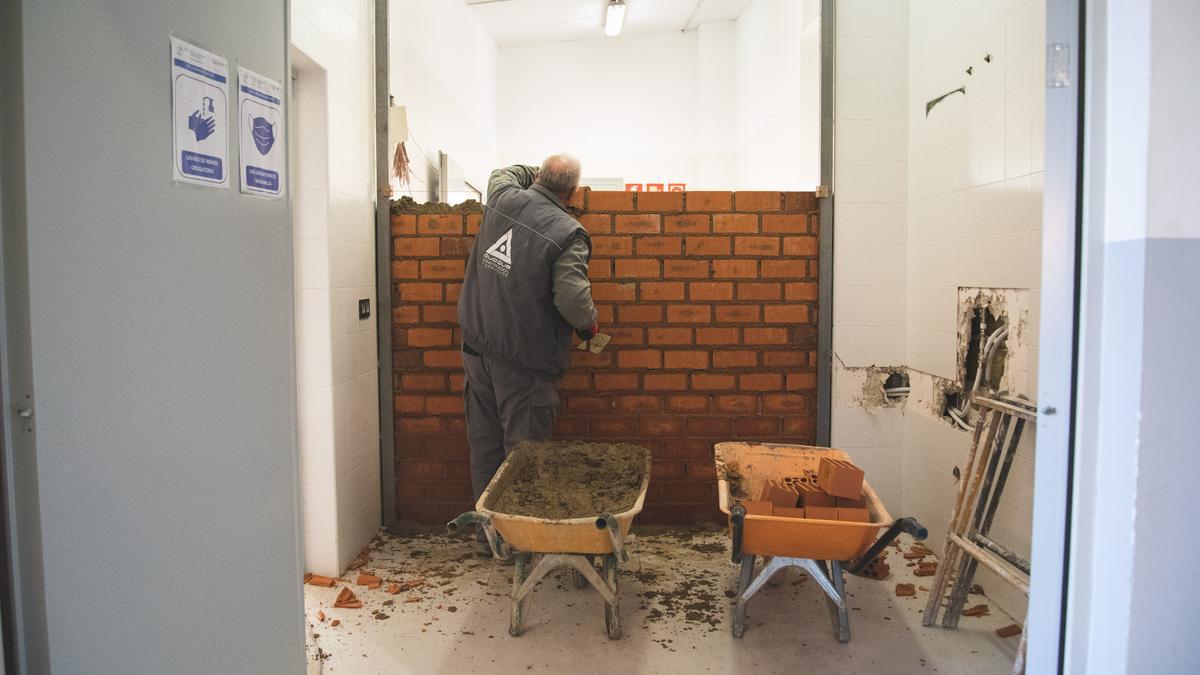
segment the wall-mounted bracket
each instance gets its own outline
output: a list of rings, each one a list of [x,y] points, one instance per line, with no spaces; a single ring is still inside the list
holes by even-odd
[[[944,100],[952,95],[959,93],[966,94],[966,87],[962,86],[957,89],[953,90],[931,100],[926,103],[926,116],[927,118],[933,108]]]

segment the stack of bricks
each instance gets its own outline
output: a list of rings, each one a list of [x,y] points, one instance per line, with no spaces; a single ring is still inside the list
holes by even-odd
[[[812,444],[815,440],[818,267],[818,217],[813,193],[749,192],[640,193],[580,191],[574,204],[594,243],[590,270],[601,329],[614,339],[600,355],[577,351],[559,390],[563,401],[555,438],[634,443],[651,449],[655,465],[641,521],[674,524],[723,519],[717,508],[713,446],[718,441],[749,440]],[[461,402],[462,376],[455,308],[471,240],[481,221],[479,214],[392,215],[393,345],[398,507],[401,517],[427,522],[442,522],[470,506],[468,456]]]

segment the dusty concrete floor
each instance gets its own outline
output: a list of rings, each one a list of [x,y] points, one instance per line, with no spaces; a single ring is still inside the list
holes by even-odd
[[[843,645],[835,640],[823,595],[814,582],[795,570],[778,586],[764,588],[749,604],[746,635],[736,640],[730,632],[737,569],[729,560],[727,535],[719,529],[636,528],[637,537],[621,579],[623,638],[610,642],[604,631],[603,604],[595,591],[573,589],[565,572],[551,573],[535,591],[522,637],[508,636],[512,568],[476,555],[473,541],[436,533],[379,536],[372,544],[368,563],[333,588],[304,586],[310,672],[376,673],[481,671],[499,673],[558,672],[668,673],[795,672],[799,665],[826,673],[1009,673],[1019,637],[1000,639],[993,630],[1015,622],[992,604],[988,617],[963,617],[958,631],[923,628],[920,621],[927,594],[919,590],[915,598],[895,598],[896,582],[928,585],[930,578],[915,578],[894,548],[890,550],[891,577],[881,582],[847,575],[852,641]],[[346,585],[364,602],[361,609],[333,609],[335,595]],[[372,591],[353,582],[361,571],[384,577],[384,587]],[[424,580],[423,584],[391,596],[386,591],[389,581],[408,582]],[[970,605],[988,602],[984,596],[972,595]]]

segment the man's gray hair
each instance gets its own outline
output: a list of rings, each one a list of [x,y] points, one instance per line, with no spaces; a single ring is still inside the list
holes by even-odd
[[[543,163],[536,178],[536,183],[560,195],[566,195],[578,187],[581,174],[581,165],[577,159],[567,154],[559,154],[548,157]]]

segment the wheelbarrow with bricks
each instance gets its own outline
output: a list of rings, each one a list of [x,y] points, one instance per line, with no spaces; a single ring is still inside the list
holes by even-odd
[[[903,532],[921,541],[928,531],[913,518],[892,519],[882,501],[866,481],[861,481],[861,495],[839,513],[838,503],[794,509],[764,507],[759,495],[781,488],[801,494],[819,495],[814,483],[824,458],[832,468],[851,467],[847,454],[837,449],[795,445],[729,442],[715,444],[720,510],[729,516],[733,562],[741,565],[732,632],[735,638],[744,635],[747,603],[760,589],[787,568],[800,568],[816,581],[826,595],[834,630],[839,642],[849,642],[850,632],[843,572],[869,575],[884,548]],[[760,556],[763,560],[762,570],[755,574],[755,562]]]
[[[628,559],[625,545],[633,539],[629,533],[634,517],[642,511],[651,471],[651,453],[643,448],[628,447],[642,466],[640,488],[632,507],[617,513],[603,513],[586,517],[552,519],[505,513],[496,507],[501,495],[521,477],[524,465],[535,460],[538,452],[554,452],[557,442],[519,445],[510,453],[476,503],[475,510],[462,514],[446,526],[453,534],[472,524],[482,528],[494,556],[501,559],[514,559],[514,568],[509,633],[513,636],[521,636],[535,586],[551,571],[565,567],[571,569],[575,588],[583,588],[590,584],[605,602],[605,625],[609,639],[619,639],[621,635],[619,604],[619,569]]]

